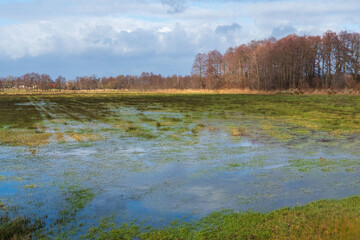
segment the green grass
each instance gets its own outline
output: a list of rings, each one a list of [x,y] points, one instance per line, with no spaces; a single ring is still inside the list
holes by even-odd
[[[226,169],[241,168],[261,168],[265,166],[266,164],[266,162],[267,156],[255,156],[255,157],[247,159],[246,161],[238,162],[231,162],[227,164],[226,165]],[[272,163],[274,163],[273,161]]]
[[[42,121],[42,119],[40,114],[33,105],[26,105],[30,103],[30,102],[27,96],[10,96],[0,95],[0,129],[3,127],[14,128],[18,128],[33,129],[35,124]]]
[[[360,163],[360,161],[352,159],[326,159],[321,157],[317,159],[293,159],[289,160],[290,165],[287,167],[293,167],[298,169],[299,171],[306,172],[317,169],[320,169],[325,172],[339,170],[353,171],[354,166],[355,167],[359,167]]]
[[[65,203],[60,212],[60,217],[61,218],[57,219],[57,224],[59,224],[59,226],[64,226],[74,220],[74,218],[79,210],[83,209],[95,196],[95,194],[92,189],[88,188],[83,188],[76,185],[72,185],[68,186],[64,186],[63,189],[62,193],[65,200]]]
[[[188,128],[194,135],[203,130],[207,121],[231,121],[235,124],[245,116],[254,120],[265,134],[279,141],[287,142],[302,136],[308,136],[320,131],[339,136],[360,133],[360,98],[355,96],[338,95],[328,96],[303,95],[299,96],[289,95],[258,95],[214,94],[110,94],[86,94],[34,95],[30,97],[19,95],[0,95],[0,142],[5,145],[34,147],[48,144],[51,137],[60,142],[64,142],[63,133],[58,126],[63,126],[71,132],[71,126],[73,122],[84,123],[98,122],[113,124],[117,129],[121,129],[131,136],[149,139],[161,135],[176,135]],[[230,136],[253,136],[249,126],[234,126],[230,130]],[[87,136],[79,136],[79,141],[102,139],[95,131]],[[52,135],[47,131],[48,121],[56,125]],[[168,114],[151,116],[143,112],[164,113]],[[176,116],[169,114],[176,112]],[[120,107],[128,109],[123,111]]]
[[[32,239],[33,235],[38,232],[38,231],[44,227],[44,222],[40,218],[32,219],[28,217],[14,217],[12,218],[8,216],[10,215],[4,214],[2,216],[0,212],[0,239],[3,240],[15,240],[19,239],[23,240]]]
[[[66,194],[66,198],[65,199],[70,205],[70,206],[75,212],[79,210],[80,209],[84,208],[85,205],[93,199],[95,195],[91,190],[92,189],[79,188],[81,189],[75,189],[69,188],[69,190]]]
[[[132,125],[129,125],[124,127],[126,132],[131,136],[134,136],[147,139],[156,138],[156,135],[151,133],[149,130],[144,128]]]
[[[0,144],[10,146],[27,146],[32,154],[36,155],[43,145],[72,141],[80,146],[111,137],[124,137],[144,141],[159,141],[174,146],[192,146],[201,141],[202,134],[216,134],[224,132],[234,143],[242,138],[249,138],[254,141],[265,141],[269,140],[290,146],[300,145],[305,151],[308,146],[316,144],[327,146],[340,143],[354,153],[360,132],[360,98],[355,96],[269,95],[203,94],[109,94],[76,94],[16,96],[0,95]],[[225,212],[215,213],[197,222],[189,224],[183,223],[173,225],[163,229],[144,230],[139,226],[130,224],[117,227],[112,222],[104,223],[97,228],[93,228],[85,238],[112,239],[129,239],[138,237],[146,239],[306,239],[352,239],[359,226],[359,198],[355,197],[339,201],[322,201],[291,209],[283,209],[268,213],[239,213]],[[325,159],[321,158],[299,159],[290,159],[288,167],[305,172],[316,170],[325,172],[340,170],[348,172],[358,172],[359,161],[352,159]],[[95,195],[90,188],[70,187],[63,190],[64,205],[62,209],[60,222],[67,223],[73,220],[79,210],[85,207]],[[242,162],[235,159],[228,159],[217,169],[221,171],[238,170],[242,168],[261,168],[267,165],[267,156],[248,158]],[[145,171],[147,166],[140,162],[126,167],[131,171],[138,172]],[[243,147],[229,149],[229,153],[242,153]],[[10,177],[0,176],[0,181],[7,181]],[[178,158],[165,158],[173,161]]]
[[[341,200],[321,200],[302,206],[291,208],[284,208],[268,213],[260,213],[252,212],[238,213],[230,211],[215,212],[204,218],[196,222],[185,223],[183,222],[175,222],[171,225],[162,229],[149,229],[133,224],[125,224],[117,227],[108,219],[104,221],[97,227],[92,228],[83,238],[88,239],[180,239],[274,239],[354,239],[360,235],[360,197],[355,196]]]

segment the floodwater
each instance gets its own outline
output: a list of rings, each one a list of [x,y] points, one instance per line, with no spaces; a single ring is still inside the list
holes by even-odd
[[[357,136],[351,140],[332,138],[321,132],[308,136],[299,136],[285,142],[268,136],[259,126],[261,120],[244,116],[235,119],[230,116],[224,117],[209,117],[208,113],[203,113],[196,121],[180,112],[153,110],[141,111],[129,106],[111,106],[111,111],[124,119],[130,119],[141,127],[157,134],[156,138],[146,138],[113,128],[114,122],[104,122],[100,120],[86,122],[82,121],[67,120],[66,124],[59,120],[62,115],[52,112],[52,120],[42,120],[47,132],[65,131],[90,131],[102,138],[95,141],[76,141],[67,137],[61,144],[53,138],[48,145],[38,147],[36,153],[29,151],[29,147],[0,145],[0,200],[17,215],[26,215],[47,216],[47,225],[56,228],[60,218],[66,218],[70,220],[59,227],[60,231],[76,229],[73,237],[86,233],[90,226],[97,226],[102,218],[112,216],[117,223],[128,222],[136,219],[152,226],[161,227],[174,220],[186,217],[186,221],[202,217],[214,211],[229,209],[240,211],[252,210],[264,212],[287,206],[302,205],[311,201],[326,198],[340,198],[360,194],[360,150],[356,148],[360,143]],[[162,131],[152,123],[135,120],[139,114],[159,121],[165,117],[179,118],[178,122],[168,124],[170,129]],[[85,189],[93,194],[81,207],[74,207],[69,200],[78,196],[71,195],[72,191]],[[229,126],[243,126],[250,130],[242,136],[232,136]],[[34,101],[29,104],[35,104],[41,112],[49,105],[54,106],[53,102]],[[196,132],[191,131],[199,122],[199,118],[203,127]],[[319,164],[322,160],[329,161],[328,165]]]

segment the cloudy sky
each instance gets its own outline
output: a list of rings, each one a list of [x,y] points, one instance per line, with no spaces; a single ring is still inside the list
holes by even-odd
[[[279,38],[294,33],[301,35],[321,34],[327,30],[339,31],[360,32],[360,0],[197,0],[193,1],[187,0],[30,0],[0,0],[0,76],[14,75],[18,76],[28,72],[48,73],[53,77],[60,75],[70,78],[86,75],[107,76],[123,74],[140,74],[144,71],[165,75],[179,74],[184,75],[190,72],[195,53],[217,49],[223,53],[229,47],[255,40],[259,40],[273,36]]]

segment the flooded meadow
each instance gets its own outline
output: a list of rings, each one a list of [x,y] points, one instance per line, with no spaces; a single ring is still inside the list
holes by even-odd
[[[96,94],[29,95],[0,96],[0,213],[12,216],[26,216],[32,219],[43,219],[43,226],[38,234],[38,238],[76,239],[80,237],[86,238],[90,230],[107,220],[108,224],[135,226],[145,232],[148,227],[157,229],[169,226],[175,220],[183,222],[196,221],[212,213],[227,209],[238,211],[269,212],[279,208],[298,206],[321,199],[340,199],[360,194],[360,98],[352,96],[233,95],[228,94]]]

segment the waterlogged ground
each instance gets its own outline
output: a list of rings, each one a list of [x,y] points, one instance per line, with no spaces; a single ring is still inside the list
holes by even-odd
[[[87,233],[90,227],[97,226],[104,217],[111,217],[117,224],[146,221],[145,226],[162,227],[177,219],[194,220],[221,209],[250,210],[265,212],[287,206],[302,205],[318,199],[342,198],[360,194],[360,98],[350,96],[272,96],[250,95],[218,95],[92,94],[80,95],[56,95],[0,96],[0,211],[12,215],[41,217],[46,223],[43,233],[52,238],[76,238]]]

